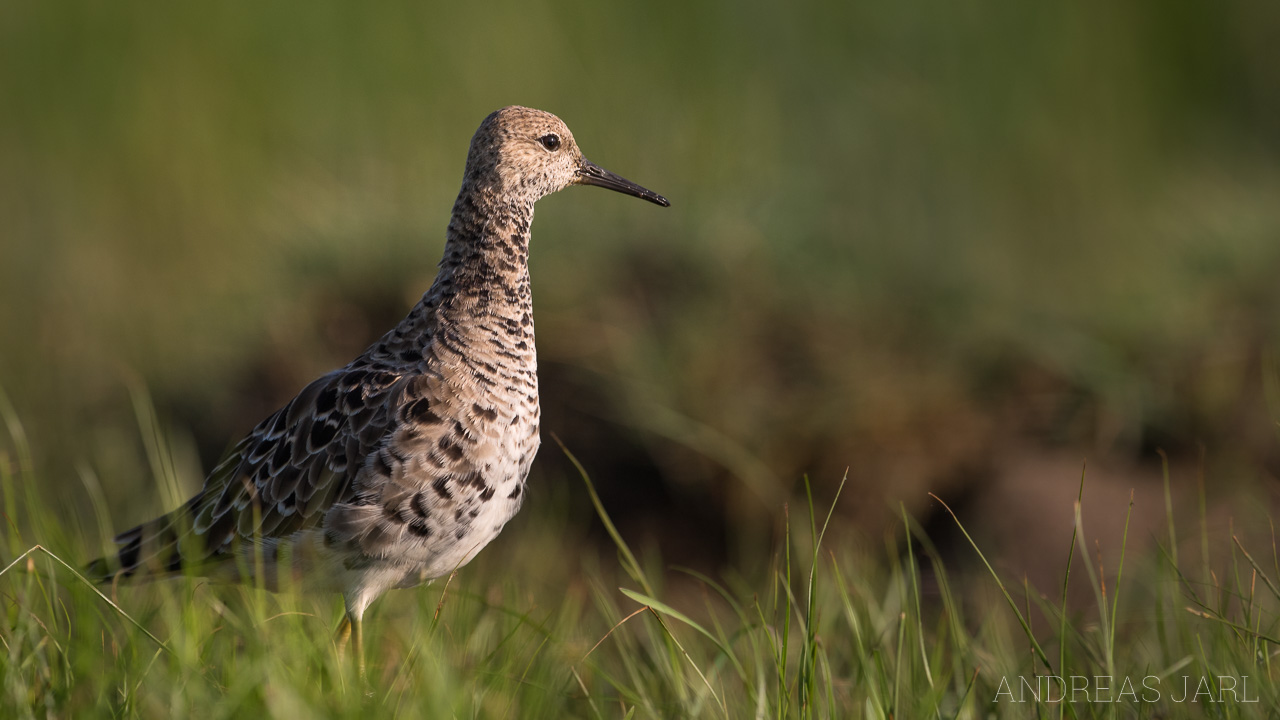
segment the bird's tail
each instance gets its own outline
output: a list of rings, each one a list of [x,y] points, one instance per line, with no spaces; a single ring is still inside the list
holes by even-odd
[[[119,548],[116,552],[94,560],[87,564],[84,572],[89,579],[98,583],[108,583],[123,580],[144,581],[168,577],[181,573],[183,568],[183,555],[179,541],[186,514],[182,509],[140,525],[118,535],[114,539]]]

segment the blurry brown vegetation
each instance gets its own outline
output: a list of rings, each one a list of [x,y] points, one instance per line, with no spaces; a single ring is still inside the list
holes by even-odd
[[[969,525],[1031,558],[1033,536],[1062,548],[1083,460],[1096,467],[1094,498],[1121,519],[1130,486],[1138,490],[1139,513],[1162,514],[1158,448],[1170,453],[1176,494],[1193,498],[1202,457],[1211,500],[1243,493],[1276,504],[1280,305],[1280,4],[1261,2],[1083,2],[1057,6],[885,2],[604,4],[582,1],[539,5],[236,3],[169,6],[64,2],[6,3],[0,14],[0,385],[12,399],[71,523],[88,518],[77,467],[90,466],[102,480],[119,527],[159,510],[128,392],[145,386],[176,439],[177,462],[189,487],[232,440],[317,374],[344,363],[395,321],[431,282],[471,131],[491,109],[518,102],[563,116],[591,158],[673,199],[666,212],[574,188],[539,204],[532,258],[547,434],[555,433],[585,462],[626,534],[655,538],[673,561],[707,564],[767,548],[779,508],[807,472],[826,498],[848,468],[847,527],[875,537],[901,502],[929,523],[928,490],[955,500]],[[577,482],[550,441],[534,470],[542,487]]]

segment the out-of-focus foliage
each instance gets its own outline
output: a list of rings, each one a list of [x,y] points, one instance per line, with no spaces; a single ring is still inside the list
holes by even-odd
[[[881,516],[884,497],[921,501],[924,489],[982,489],[1011,451],[1057,449],[1124,462],[1149,462],[1156,446],[1184,454],[1203,441],[1213,461],[1276,472],[1276,440],[1262,390],[1268,348],[1280,331],[1280,4],[1252,0],[1044,4],[851,2],[449,3],[101,3],[74,0],[0,5],[0,381],[30,431],[51,492],[80,488],[73,467],[86,464],[102,476],[121,525],[161,508],[129,491],[150,486],[127,388],[147,387],[166,422],[192,433],[177,460],[192,487],[218,451],[314,375],[345,362],[390,325],[430,283],[471,132],[491,109],[518,102],[560,113],[592,159],[673,199],[666,211],[596,190],[572,189],[540,203],[532,259],[548,429],[583,456],[608,495],[660,494],[671,507],[716,507],[732,524],[770,516],[804,471],[826,490],[851,466],[850,513]]]

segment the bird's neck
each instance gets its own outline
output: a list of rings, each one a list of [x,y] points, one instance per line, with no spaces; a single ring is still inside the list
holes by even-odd
[[[512,359],[527,366],[535,366],[531,293],[527,262],[529,234],[533,213],[532,203],[505,202],[500,195],[471,190],[465,185],[454,207],[443,256],[435,282],[405,318],[366,352],[365,359],[390,367],[420,361],[426,348],[442,363],[467,363],[477,347],[488,347],[496,343],[511,346],[501,363]]]
[[[513,201],[495,193],[464,186],[454,206],[439,272],[432,290],[440,312],[445,318],[474,321],[487,316],[497,315],[506,318],[518,318],[532,307],[528,267],[528,249],[533,211],[533,202]]]

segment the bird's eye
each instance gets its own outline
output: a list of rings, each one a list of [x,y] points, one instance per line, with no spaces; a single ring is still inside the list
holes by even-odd
[[[539,138],[539,142],[549,151],[554,151],[558,150],[561,144],[561,140],[559,136],[555,134],[549,134]]]

